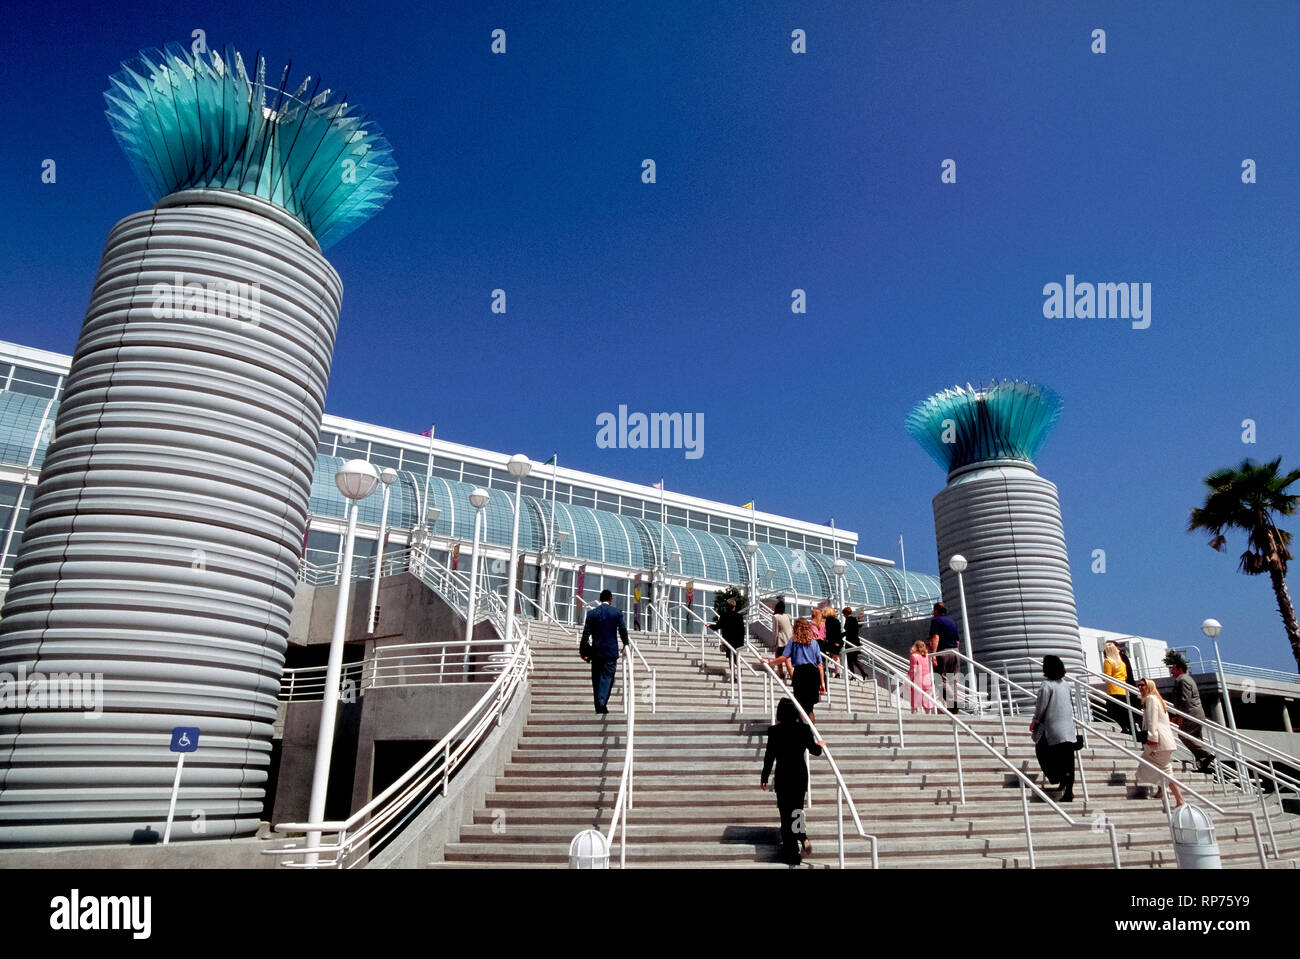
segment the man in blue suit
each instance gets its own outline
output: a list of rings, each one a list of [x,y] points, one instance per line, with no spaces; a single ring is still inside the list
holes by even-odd
[[[612,605],[612,592],[606,588],[600,594],[600,605],[587,613],[580,645],[580,653],[583,659],[591,664],[596,715],[608,714],[607,703],[616,673],[619,654],[618,638],[626,648],[628,642],[628,634],[625,624],[623,612]]]

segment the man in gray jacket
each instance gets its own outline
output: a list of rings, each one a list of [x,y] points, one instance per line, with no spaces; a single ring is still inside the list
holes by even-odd
[[[1169,703],[1192,718],[1171,715],[1171,721],[1178,726],[1184,738],[1184,745],[1194,754],[1199,772],[1210,773],[1215,762],[1213,753],[1199,743],[1187,740],[1188,735],[1203,739],[1203,726],[1195,720],[1206,718],[1198,688],[1194,680],[1187,672],[1187,662],[1181,654],[1175,651],[1171,651],[1164,657],[1174,681]]]

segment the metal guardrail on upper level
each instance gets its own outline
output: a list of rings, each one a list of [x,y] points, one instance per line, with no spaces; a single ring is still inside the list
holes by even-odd
[[[320,702],[323,698],[327,668],[326,664],[318,666],[288,668],[283,671],[278,699],[282,702],[302,702],[311,701]],[[354,688],[359,689],[363,680],[363,676],[366,664],[363,660],[342,664],[341,684],[345,690],[348,683],[352,683]]]
[[[445,800],[451,793],[455,771],[470,757],[485,737],[499,725],[532,668],[531,653],[527,640],[522,638],[490,687],[460,721],[397,780],[345,820],[282,823],[275,826],[278,832],[306,836],[308,845],[266,850],[265,854],[285,857],[281,865],[300,868],[352,868],[366,865],[372,854],[393,839],[433,799],[440,796]]]
[[[1223,662],[1222,666],[1225,676],[1251,678],[1295,686],[1300,686],[1300,674],[1278,670],[1233,663]],[[1219,665],[1217,661],[1199,659],[1188,663],[1188,673],[1207,673],[1217,675]]]

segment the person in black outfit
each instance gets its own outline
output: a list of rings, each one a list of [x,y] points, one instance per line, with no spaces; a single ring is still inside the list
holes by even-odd
[[[814,739],[811,727],[803,724],[792,700],[784,697],[778,705],[775,725],[770,727],[761,780],[761,788],[766,790],[775,762],[776,770],[775,788],[781,820],[781,853],[783,859],[793,865],[801,863],[800,838],[802,834],[802,853],[811,853],[811,845],[808,840],[803,809],[808,782],[808,774],[804,754],[821,755],[824,742]]]
[[[723,641],[722,648],[727,655],[729,668],[735,668],[737,661],[737,652],[745,643],[745,618],[736,610],[736,599],[728,598],[726,602],[726,609],[718,615],[718,621],[708,627],[720,633]],[[728,682],[732,678],[729,673]]]
[[[834,610],[828,609],[825,614],[825,633],[824,652],[833,662],[833,675],[838,676],[839,674],[841,652],[844,646],[844,642],[841,625]]]
[[[862,673],[859,666],[860,626],[859,621],[853,614],[852,607],[845,607],[842,611],[844,618],[844,644],[846,651],[846,663],[848,670],[852,673]]]

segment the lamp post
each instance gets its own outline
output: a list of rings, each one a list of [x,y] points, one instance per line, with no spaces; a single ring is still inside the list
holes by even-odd
[[[1218,621],[1211,618],[1203,621],[1201,628],[1204,635],[1212,640],[1215,651],[1219,686],[1228,723],[1235,735],[1238,731],[1231,702],[1230,691],[1227,684],[1217,638],[1221,631],[1222,627]],[[1234,735],[1233,747],[1234,755],[1239,756],[1239,743]],[[1239,781],[1242,777],[1242,767],[1238,763],[1238,771]]]
[[[424,523],[418,524],[411,534],[410,541],[411,554],[410,561],[415,572],[421,573],[427,558],[427,550],[432,546],[432,530],[441,511],[435,507],[426,507]]]
[[[558,619],[556,611],[559,572],[560,564],[559,558],[570,534],[566,531],[554,531],[554,539],[548,546],[544,554],[544,559],[542,608],[553,620]]]
[[[950,569],[957,574],[962,615],[962,629],[965,651],[968,661],[967,673],[968,677],[968,685],[973,697],[976,684],[973,659],[973,650],[967,613],[967,606],[964,594],[963,572],[967,567],[968,563],[965,557],[960,554],[954,554],[950,557],[949,564]]]
[[[845,603],[844,585],[847,568],[847,562],[842,558],[837,558],[833,564],[833,570],[836,576],[837,590],[837,605],[836,615],[838,615],[838,609],[843,607]]]
[[[397,471],[391,468],[386,468],[379,472],[378,478],[383,487],[383,495],[375,571],[370,593],[367,627],[367,633],[373,633],[377,627],[376,616],[379,583],[382,572],[383,553],[387,531],[387,517],[391,487],[398,477]]]
[[[755,602],[757,590],[757,577],[756,556],[759,546],[756,540],[751,539],[746,542],[745,547],[748,559],[749,594],[747,598],[747,613],[745,619],[745,638],[747,645],[749,640],[749,628],[750,622],[755,614]]]
[[[669,560],[677,566],[677,574],[679,578],[683,575],[682,558],[681,551],[675,550],[669,556]],[[680,612],[677,617],[679,622],[678,633],[684,633],[683,627],[684,623]],[[669,599],[672,598],[670,593]]]
[[[507,591],[506,644],[507,655],[514,651],[514,624],[516,596],[516,568],[518,561],[518,536],[522,480],[531,472],[531,463],[527,457],[522,454],[514,454],[507,463],[507,469],[516,480],[516,488],[513,509],[513,521]]]
[[[322,703],[311,795],[309,805],[308,822],[323,822],[338,703],[350,584],[350,572],[356,528],[358,501],[370,495],[380,479],[371,463],[364,460],[355,459],[346,462],[334,477],[336,485],[347,501],[347,521],[342,569],[340,579]],[[315,850],[320,845],[320,832],[308,832],[307,847]],[[308,858],[309,865],[316,863],[317,855],[313,851]]]
[[[472,635],[480,561],[480,540],[483,511],[490,499],[488,492],[481,488],[475,488],[468,497],[475,510],[469,591],[467,600],[465,636],[465,658],[468,665]]]

